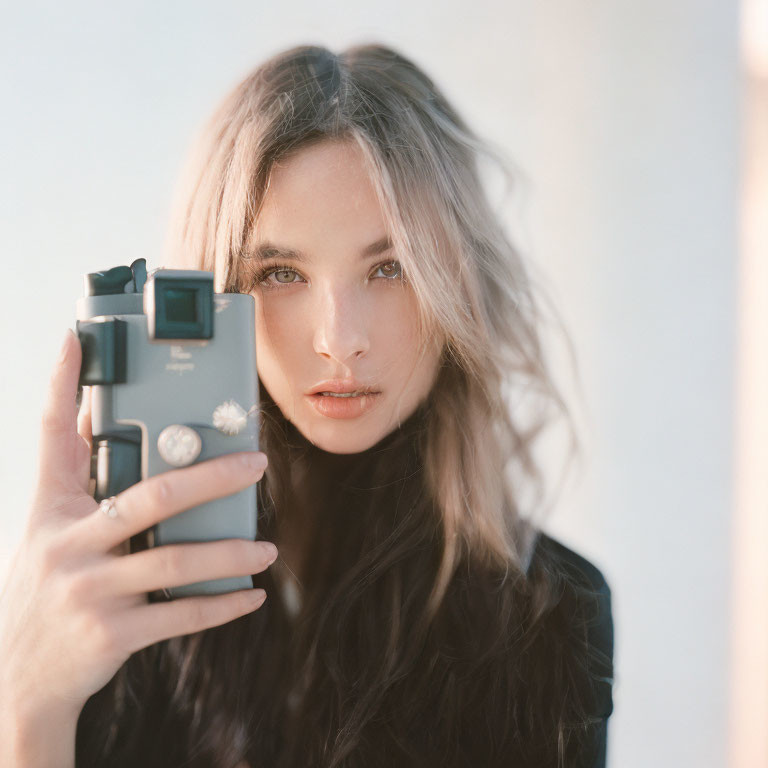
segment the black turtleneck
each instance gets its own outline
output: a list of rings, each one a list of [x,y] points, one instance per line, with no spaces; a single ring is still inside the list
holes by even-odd
[[[327,451],[317,446],[305,437],[292,422],[287,422],[286,438],[291,458],[305,465],[304,477],[320,480],[328,480],[340,483],[353,479],[357,480],[374,479],[373,477],[366,478],[367,471],[373,473],[377,465],[400,465],[403,459],[414,460],[418,436],[424,431],[428,407],[427,402],[423,401],[406,420],[372,446],[360,452],[348,454],[340,454]]]
[[[287,422],[285,435],[288,448],[292,500],[277,511],[275,542],[284,557],[284,561],[303,583],[311,575],[303,572],[313,558],[313,552],[318,546],[334,548],[334,542],[324,536],[324,528],[349,529],[340,518],[349,515],[354,517],[347,522],[353,527],[365,524],[363,517],[368,514],[398,515],[420,489],[422,481],[419,439],[425,429],[428,406],[424,400],[407,419],[369,448],[353,454],[338,454],[324,450],[307,439],[291,422]]]

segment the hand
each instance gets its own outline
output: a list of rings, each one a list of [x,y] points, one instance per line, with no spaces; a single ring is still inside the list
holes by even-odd
[[[278,552],[273,544],[239,539],[162,546],[127,555],[130,537],[186,509],[244,489],[262,478],[268,460],[261,452],[231,454],[149,478],[134,485],[116,496],[117,518],[106,517],[89,493],[91,443],[89,406],[86,398],[78,419],[75,402],[82,352],[76,336],[69,332],[52,377],[42,421],[37,483],[24,534],[0,597],[0,690],[14,701],[37,701],[79,711],[90,696],[104,686],[132,653],[159,641],[221,625],[260,607],[266,596],[263,590],[248,589],[221,595],[192,597],[150,604],[146,592],[205,580],[260,573],[274,561]]]

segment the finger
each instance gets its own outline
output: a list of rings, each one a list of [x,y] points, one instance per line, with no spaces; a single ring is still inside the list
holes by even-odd
[[[54,484],[74,489],[79,487],[78,465],[82,459],[83,449],[78,447],[81,439],[77,432],[77,417],[76,400],[81,360],[81,348],[78,338],[68,328],[50,379],[40,427],[39,467],[40,479],[45,484]]]
[[[77,418],[77,430],[79,434],[89,445],[92,449],[93,434],[92,436],[92,421],[91,417],[92,409],[91,386],[85,386],[83,389],[80,407]]]
[[[115,497],[116,517],[108,518],[98,510],[76,522],[72,533],[76,540],[86,543],[89,550],[106,551],[129,538],[180,512],[248,488],[261,478],[268,461],[263,452],[239,452],[200,462],[188,467],[172,470],[149,478],[131,486]]]
[[[92,419],[91,414],[91,386],[85,386],[82,391],[82,397],[80,407],[77,418],[77,430],[82,440],[87,447],[87,459],[81,463],[78,478],[80,485],[89,495],[91,491],[90,485],[91,475],[91,457],[93,450]]]
[[[165,545],[117,558],[101,569],[98,580],[98,590],[103,594],[136,594],[191,584],[201,581],[249,575],[261,572],[274,562],[277,556],[277,548],[269,542],[240,539],[227,539],[211,542]]]
[[[124,614],[119,636],[124,639],[131,654],[154,643],[175,637],[192,633],[227,623],[260,607],[266,598],[266,592],[261,589],[245,589],[221,595],[182,598],[167,602],[149,603],[128,611]]]

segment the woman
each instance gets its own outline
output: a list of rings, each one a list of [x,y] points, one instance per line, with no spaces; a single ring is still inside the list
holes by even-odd
[[[523,496],[543,485],[532,451],[536,437],[564,406],[546,369],[538,337],[540,314],[524,265],[492,211],[479,178],[478,161],[487,151],[422,70],[390,48],[366,44],[337,56],[320,47],[295,47],[262,64],[230,94],[208,124],[183,186],[167,264],[214,271],[218,291],[251,293],[256,301],[257,358],[263,415],[260,447],[269,460],[248,471],[228,456],[137,483],[117,497],[117,530],[86,496],[88,413],[82,409],[78,438],[68,406],[80,357],[74,340],[67,340],[44,420],[40,482],[29,530],[5,593],[4,653],[15,754],[29,754],[36,732],[38,757],[54,744],[80,766],[603,766],[611,693],[613,639],[609,589],[598,568],[526,522],[532,503]],[[267,543],[215,542],[127,554],[126,537],[182,509],[245,487],[259,478],[259,537],[277,545],[278,558]],[[146,604],[146,590],[244,572],[269,596],[258,611],[234,595]],[[539,398],[533,421],[511,406],[533,391]],[[55,606],[56,628],[35,605]]]

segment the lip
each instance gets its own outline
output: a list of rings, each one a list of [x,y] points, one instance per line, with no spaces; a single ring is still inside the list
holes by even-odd
[[[330,379],[318,383],[304,396],[321,416],[336,419],[351,419],[360,417],[374,407],[382,394],[374,385],[367,385],[354,379]],[[320,394],[322,392],[345,393],[357,392],[358,391],[364,394],[341,398]]]
[[[375,407],[381,396],[380,392],[371,393],[341,398],[330,395],[323,395],[318,393],[305,395],[306,398],[316,411],[322,416],[333,419],[352,419],[360,417]]]
[[[362,383],[353,379],[333,379],[320,382],[305,394],[312,396],[320,392],[348,393],[357,391],[361,391],[367,395],[372,394],[380,394],[375,386]]]

